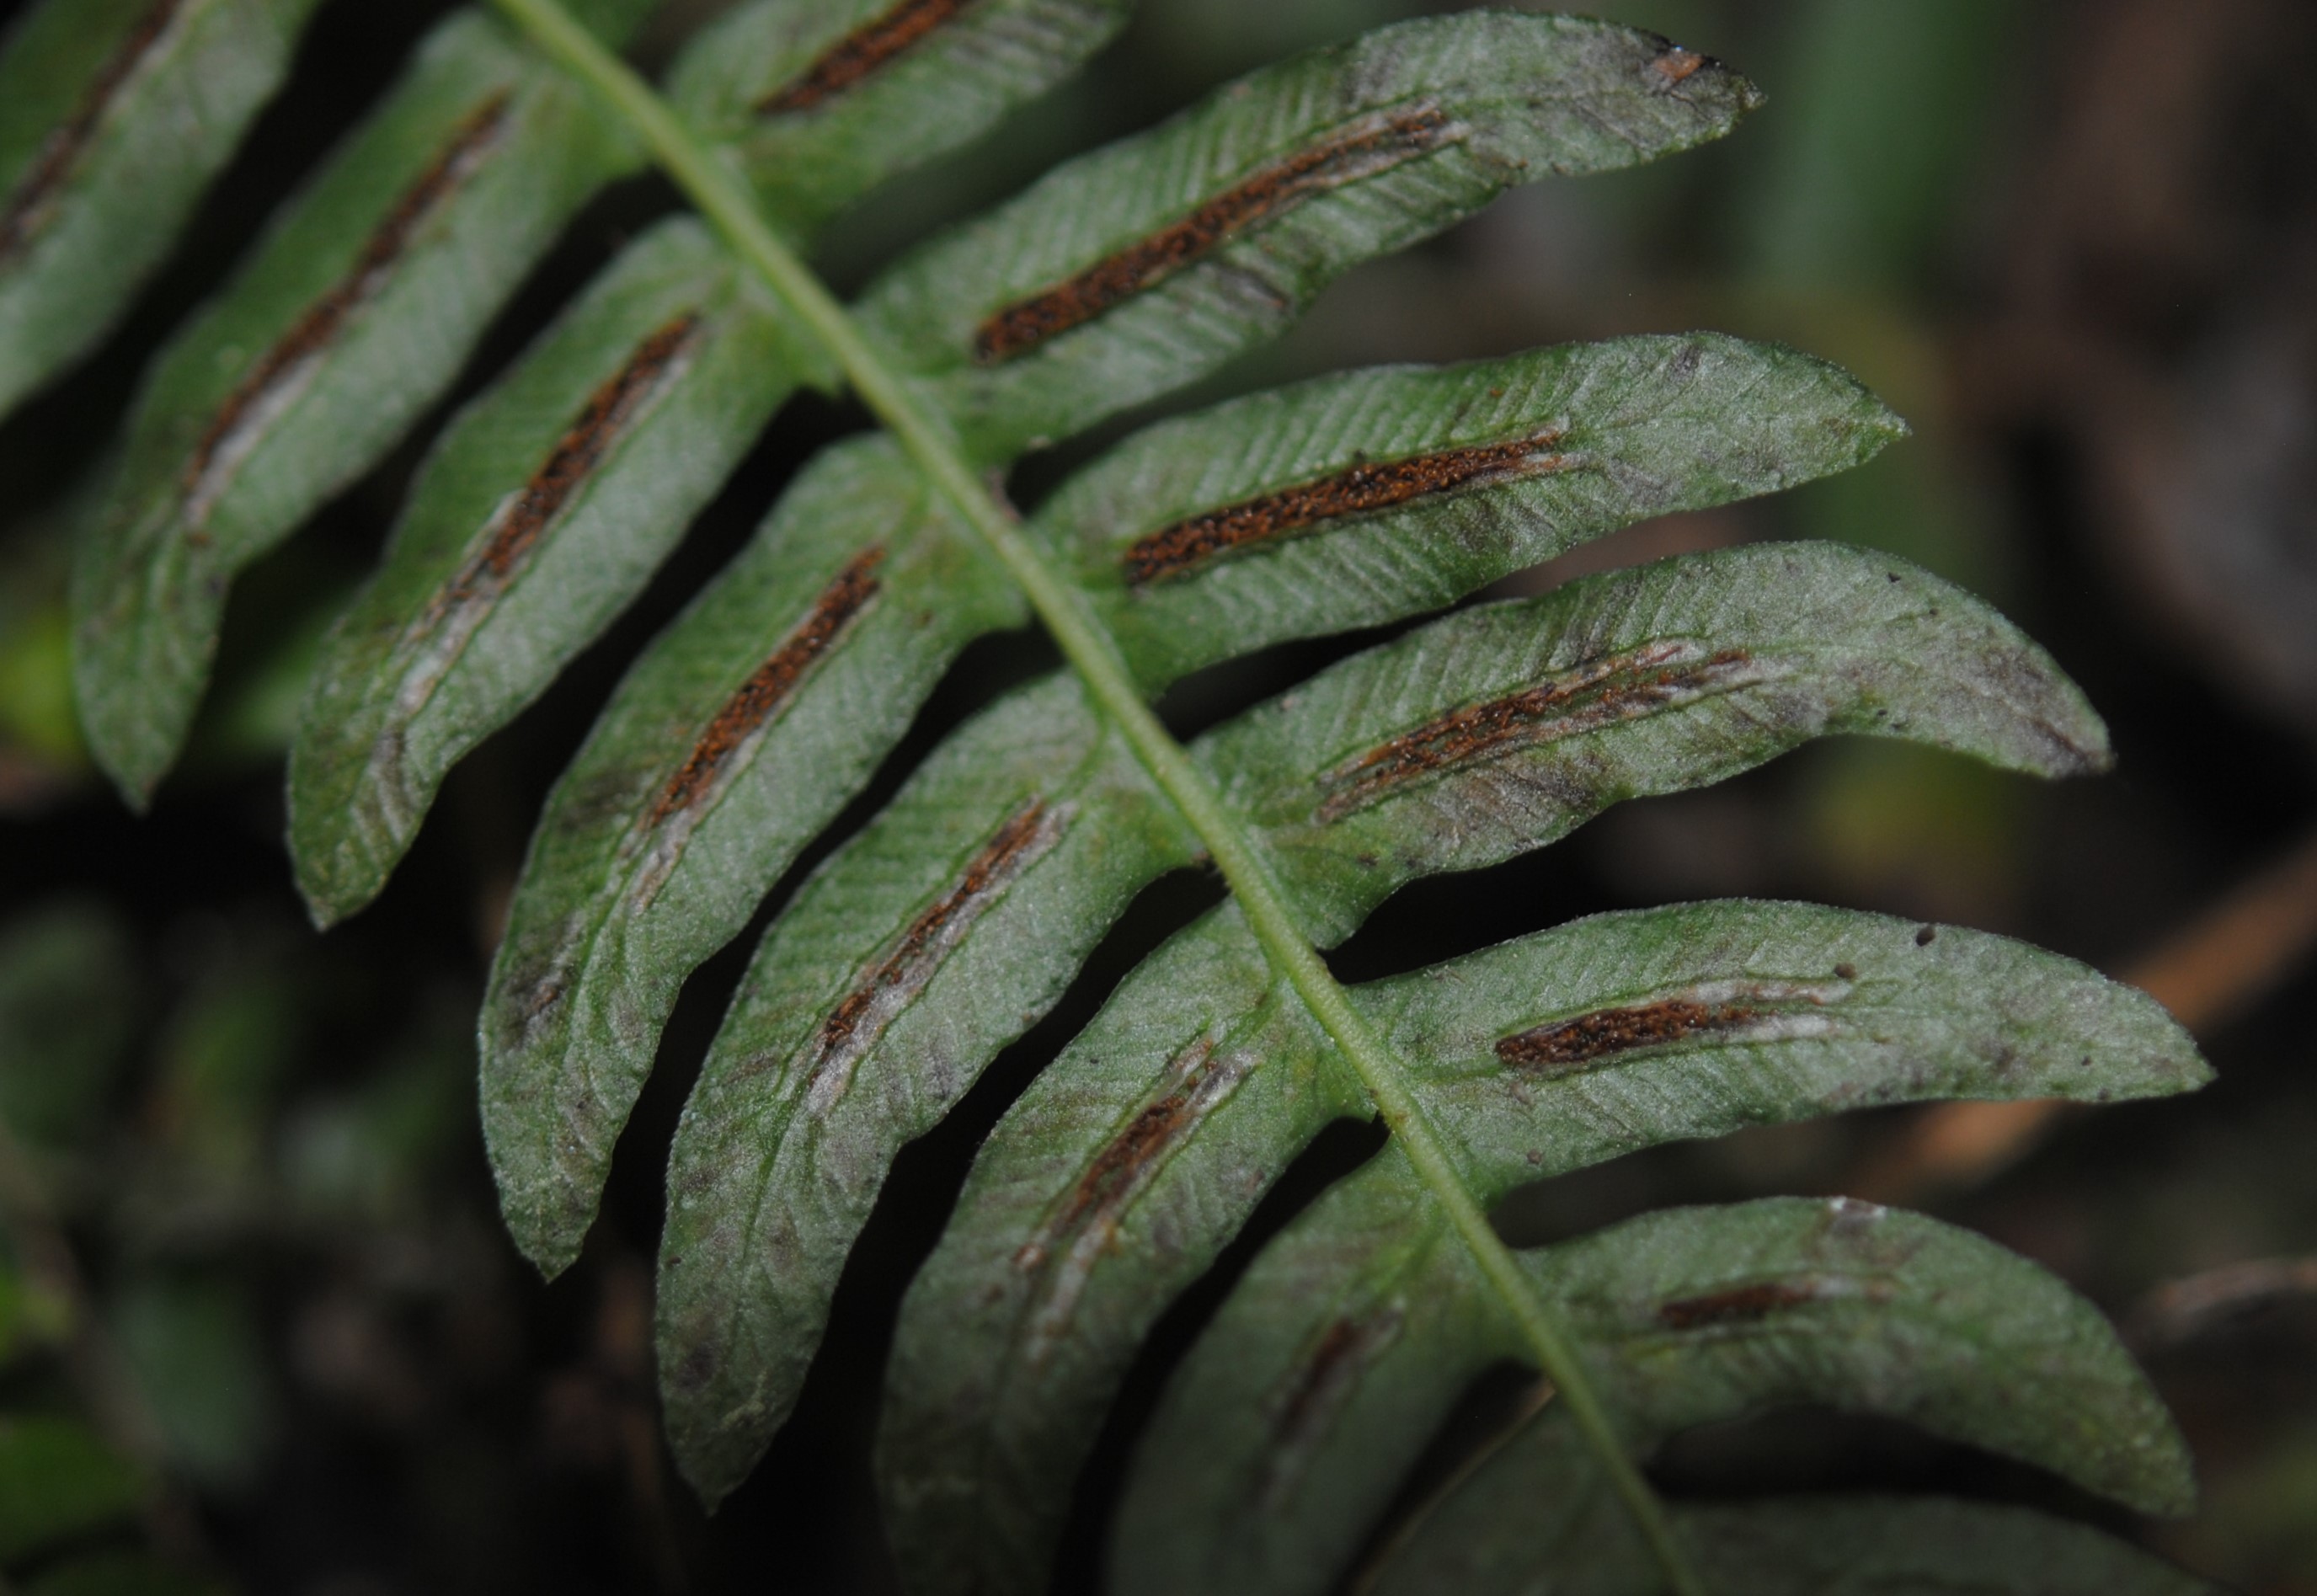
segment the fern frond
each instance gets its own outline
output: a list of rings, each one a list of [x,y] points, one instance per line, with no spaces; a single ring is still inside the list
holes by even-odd
[[[862,790],[969,642],[1036,620],[1067,668],[1004,696],[949,737],[773,920],[712,1047],[671,1151],[657,1333],[670,1436],[684,1475],[711,1502],[741,1481],[795,1403],[842,1269],[892,1164],[1058,997],[1138,892],[1171,869],[1211,865],[1229,899],[1149,957],[1002,1120],[903,1311],[881,1434],[880,1484],[904,1566],[925,1589],[1033,1590],[1048,1574],[1074,1477],[1146,1332],[1327,1125],[1373,1116],[1389,1142],[1267,1246],[1173,1383],[1125,1499],[1113,1569],[1121,1589],[1407,1587],[1468,1568],[1521,1579],[1597,1551],[1604,1588],[1698,1590],[1704,1554],[1740,1588],[1788,1589],[1797,1540],[1822,1533],[1880,1590],[1927,1567],[1920,1538],[1960,1524],[2047,1559],[2081,1538],[1995,1511],[1879,1503],[1668,1510],[1640,1466],[1677,1430],[1803,1399],[1904,1417],[2153,1512],[2178,1511],[2190,1488],[2179,1437],[2098,1315],[2033,1266],[1933,1222],[1857,1205],[1778,1202],[1654,1215],[1559,1247],[1516,1252],[1488,1214],[1516,1185],[1654,1144],[1874,1104],[1957,1096],[2105,1098],[2191,1089],[2205,1066],[2155,1004],[2062,959],[1982,934],[1790,904],[1700,904],[1584,920],[1396,980],[1346,988],[1322,958],[1400,885],[1543,847],[1621,799],[1701,786],[1838,732],[1902,738],[2046,777],[2104,768],[2106,730],[2053,661],[1979,601],[1909,565],[1834,545],[1759,546],[1668,561],[1428,621],[1183,744],[1150,702],[1185,674],[1268,644],[1425,615],[1510,572],[1649,516],[1729,503],[1860,464],[1905,431],[1857,382],[1804,354],[1710,334],[1626,338],[1446,368],[1360,371],[1221,405],[1130,435],[1023,519],[1002,489],[1022,455],[1190,384],[1276,334],[1346,269],[1441,230],[1517,183],[1630,166],[1726,133],[1760,96],[1722,64],[1617,25],[1487,10],[1406,23],[1249,76],[1161,127],[1063,165],[1014,200],[921,246],[841,305],[799,254],[879,183],[963,140],[1072,67],[1123,19],[1123,0],[755,0],[701,32],[658,93],[614,56],[643,0],[506,0],[443,23],[397,87],[154,367],[76,574],[78,686],[94,747],[134,802],[150,796],[191,720],[232,576],[381,456],[452,379],[484,325],[587,197],[649,158],[699,211],[640,236],[447,429],[422,471],[380,572],[333,632],[291,762],[291,848],[308,902],[327,923],[380,892],[455,761],[529,704],[628,604],[795,386],[848,387],[878,425],[812,461],[743,550],[631,666],[540,817],[479,1025],[484,1129],[511,1232],[550,1274],[576,1259],[680,988]],[[1506,1359],[1543,1371],[1552,1403],[1415,1520],[1378,1527],[1418,1450],[1472,1379]],[[1554,1504],[1516,1545],[1504,1504],[1527,1491]]]
[[[2100,727],[2046,660],[1967,596],[1908,568],[1830,545],[1734,551],[1594,578],[1544,598],[1468,611],[1350,660],[1202,740],[1192,752],[1254,832],[1302,920],[1322,944],[1341,940],[1393,889],[1419,875],[1485,865],[1559,836],[1618,797],[1724,776],[1827,730],[1891,731],[2037,768],[2062,768],[2102,745]],[[730,1451],[753,1460],[792,1402],[845,1249],[794,1233],[849,1235],[865,1218],[878,1182],[819,1173],[830,1158],[876,1171],[962,1095],[997,1051],[1043,1011],[1133,891],[1192,855],[1150,816],[1150,798],[1081,695],[1057,683],[1025,691],[971,726],[822,871],[768,936],[713,1048],[674,1152],[662,1278],[672,1433],[702,1489],[719,1495],[739,1477],[703,1460]],[[1171,1045],[1142,1057],[1113,1040],[1088,1048],[1132,1083],[1099,1119],[1113,1129],[1173,1092],[1173,1059],[1206,1029],[1183,998],[1212,980],[1174,975],[1156,985]],[[1041,1117],[1033,1135],[1046,1191],[1067,1187],[1062,1164],[1100,1164],[1103,1154]],[[928,1301],[923,1312],[944,1344],[986,1280]],[[1878,668],[1876,650],[1910,619],[1923,630],[1905,668]],[[1074,846],[1056,857],[1004,844],[1026,825]],[[1302,1145],[1294,1141],[1224,1210],[1239,1215]],[[1304,1138],[1363,1099],[1315,1098]],[[2004,714],[1968,687],[1999,678],[2015,701]],[[903,948],[908,980],[879,984]],[[1438,1056],[1437,1044],[1401,1049],[1421,1066]],[[1163,1261],[1134,1251],[1126,1266],[1164,1273]],[[844,1018],[873,1002],[876,1032]]]
[[[1446,605],[1498,578],[1651,516],[1709,507],[1776,490],[1863,463],[1905,431],[1901,422],[1843,372],[1790,350],[1712,335],[1620,338],[1441,369],[1391,368],[1328,376],[1159,424],[1135,435],[1064,484],[1031,521],[1029,530],[1089,598],[1141,683],[1154,690],[1198,668],[1273,642],[1386,623]]]

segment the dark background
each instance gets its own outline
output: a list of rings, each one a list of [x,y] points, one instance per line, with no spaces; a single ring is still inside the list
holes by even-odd
[[[1639,0],[1594,8],[1733,61],[1771,102],[1732,139],[1652,169],[1522,191],[1427,247],[1355,271],[1288,340],[1201,389],[1194,401],[1351,363],[1464,358],[1573,337],[1707,327],[1793,343],[1852,368],[1914,423],[1917,435],[1860,471],[1777,498],[1648,525],[1503,586],[1530,591],[1585,569],[1763,537],[1830,537],[1898,551],[1993,599],[2053,651],[2109,719],[2121,762],[2109,778],[2046,788],[1919,749],[1834,741],[1707,792],[1628,805],[1532,859],[1405,892],[1331,962],[1352,980],[1386,973],[1598,909],[1731,893],[1805,897],[2020,935],[2149,985],[2200,1034],[2222,1079],[2199,1097],[2050,1120],[1890,1112],[1660,1152],[1520,1193],[1499,1217],[1515,1240],[1544,1241],[1670,1201],[1844,1189],[1905,1198],[2044,1261],[2122,1319],[2191,1437],[2206,1487],[2196,1519],[2136,1527],[1995,1462],[1878,1427],[1803,1415],[1689,1440],[1661,1471],[1688,1491],[1880,1483],[2032,1499],[2091,1516],[2246,1590],[2317,1592],[2317,521],[2308,489],[2317,444],[2317,10],[2304,0]],[[103,353],[0,428],[0,1114],[30,1146],[9,1187],[48,1217],[7,1243],[37,1288],[0,1299],[0,1406],[88,1403],[75,1323],[110,1348],[95,1400],[165,1464],[169,1481],[145,1530],[173,1554],[253,1592],[890,1589],[865,1462],[890,1318],[984,1128],[1137,957],[1213,899],[1189,876],[1152,888],[1053,1018],[1006,1055],[950,1124],[906,1154],[854,1260],[801,1409],[750,1484],[709,1521],[674,1477],[658,1438],[648,1332],[660,1150],[752,936],[692,980],[582,1264],[542,1286],[500,1234],[472,1109],[470,1016],[532,815],[626,659],[742,540],[798,463],[861,417],[806,399],[781,417],[643,602],[544,701],[464,765],[384,898],[327,937],[306,928],[281,847],[281,760],[312,644],[379,548],[431,426],[237,588],[219,677],[190,757],[140,821],[90,773],[68,706],[60,595],[66,514],[156,343],[218,284],[261,220],[379,92],[440,4],[335,0],[177,255]],[[1239,70],[1418,8],[1369,0],[1156,0],[1089,73],[956,161],[898,186],[845,227],[825,258],[842,286],[932,226],[1006,194],[1063,154],[1143,126]],[[600,200],[495,327],[448,408],[482,385],[670,194],[640,180]],[[1167,1368],[1251,1250],[1248,1242],[1167,1321],[1083,1486],[1063,1583],[1091,1582],[1106,1489]],[[1028,635],[978,645],[834,841],[962,713],[1051,660]],[[1200,726],[1333,657],[1302,646],[1198,678],[1168,697],[1178,727]],[[1266,1228],[1374,1144],[1355,1127],[1325,1141],[1264,1209]],[[1030,499],[1123,426],[1018,473]],[[710,5],[673,4],[645,49],[660,52]],[[41,1235],[69,1249],[64,1275],[35,1266]]]

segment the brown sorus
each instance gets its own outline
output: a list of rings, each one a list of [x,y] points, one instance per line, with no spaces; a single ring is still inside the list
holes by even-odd
[[[1089,320],[1187,266],[1251,228],[1271,220],[1311,195],[1378,173],[1431,151],[1457,136],[1457,127],[1438,106],[1425,103],[1355,121],[1325,141],[1269,164],[1155,233],[1103,258],[1060,282],[1001,308],[981,324],[974,339],[974,358],[984,365],[1012,359]]]
[[[1311,1450],[1351,1390],[1362,1367],[1397,1338],[1403,1318],[1401,1307],[1389,1303],[1362,1314],[1337,1316],[1322,1331],[1280,1404],[1273,1426],[1275,1441],[1258,1493],[1267,1503],[1276,1503],[1292,1488]]]
[[[1751,656],[1737,649],[1707,655],[1695,643],[1662,641],[1588,660],[1531,688],[1445,714],[1336,767],[1320,777],[1321,787],[1335,789],[1318,811],[1321,820],[1331,821],[1419,777],[1481,760],[1511,749],[1551,741],[1645,715],[1740,683]]]
[[[811,109],[851,87],[914,46],[963,10],[971,0],[903,0],[825,49],[799,77],[759,100],[754,109],[759,116],[774,116]]]
[[[654,804],[649,818],[652,827],[691,807],[707,794],[732,752],[789,698],[809,668],[826,652],[881,588],[875,572],[886,556],[882,546],[872,545],[854,557],[816,599],[810,611],[729,699],[715,716]]]
[[[502,88],[464,118],[431,163],[402,193],[365,241],[348,273],[305,309],[285,334],[259,358],[210,421],[182,476],[187,499],[199,501],[210,473],[241,426],[272,391],[335,340],[353,314],[383,290],[425,223],[467,181],[502,132],[512,93]]]
[[[1814,1301],[1823,1294],[1820,1287],[1808,1280],[1797,1282],[1772,1281],[1663,1303],[1657,1312],[1661,1322],[1676,1331],[1687,1331],[1722,1324],[1757,1322],[1777,1311]]]
[[[1033,801],[1007,819],[974,857],[953,886],[911,921],[889,955],[826,1018],[816,1042],[814,1068],[816,1071],[837,1054],[856,1052],[856,1035],[883,993],[921,991],[943,956],[970,924],[1052,840],[1045,802]]]
[[[1710,1002],[1684,998],[1671,998],[1644,1004],[1602,1009],[1540,1026],[1498,1040],[1494,1048],[1500,1062],[1518,1067],[1557,1071],[1579,1069],[1620,1053],[1676,1042],[1703,1035],[1717,1035],[1740,1030],[1765,1018],[1768,1010],[1749,1001]]]
[[[1170,524],[1135,541],[1123,556],[1125,581],[1137,587],[1187,572],[1224,553],[1310,529],[1322,523],[1388,509],[1415,499],[1519,476],[1552,471],[1566,463],[1562,456],[1548,452],[1562,435],[1551,431],[1522,439],[1460,447],[1386,462],[1359,463],[1323,478],[1249,498]]]
[[[157,0],[137,21],[103,62],[68,114],[45,139],[0,211],[0,264],[8,261],[37,235],[54,213],[51,203],[94,136],[112,102],[170,27],[183,0]]]
[[[523,560],[543,531],[586,481],[622,434],[663,375],[693,347],[702,322],[697,312],[686,311],[649,334],[632,352],[619,372],[598,386],[506,510],[485,546],[470,558],[446,591],[446,603],[455,605],[503,584]]]
[[[1142,1108],[1124,1129],[1105,1144],[1072,1188],[1070,1197],[1060,1217],[1049,1227],[1049,1234],[1067,1235],[1092,1217],[1115,1206],[1125,1194],[1135,1188],[1201,1114],[1203,1089],[1216,1063],[1212,1040],[1203,1037],[1189,1053],[1175,1061],[1176,1085],[1166,1096]]]

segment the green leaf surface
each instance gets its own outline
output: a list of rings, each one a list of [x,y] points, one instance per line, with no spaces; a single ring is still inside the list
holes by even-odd
[[[771,0],[736,8],[693,38],[668,76],[668,99],[692,126],[729,149],[780,225],[808,237],[863,192],[973,139],[1017,104],[1060,81],[1116,32],[1132,9],[1129,0]]]
[[[2088,1527],[2015,1507],[1937,1499],[1842,1495],[1674,1505],[1674,1520],[1721,1596],[2216,1596],[2220,1589]],[[1424,1596],[1450,1591],[1481,1596],[1649,1596],[1661,1589],[1660,1572],[1606,1489],[1572,1426],[1551,1408],[1367,1565],[1352,1587],[1363,1596]]]
[[[131,1514],[143,1497],[143,1484],[135,1468],[114,1452],[88,1427],[72,1419],[0,1414],[0,1564],[7,1564]]]
[[[658,1299],[663,1388],[672,1442],[688,1479],[711,1502],[740,1483],[792,1405],[819,1339],[838,1275],[899,1146],[935,1125],[1002,1047],[1046,1011],[1140,886],[1196,851],[1114,732],[1106,731],[1074,678],[1063,677],[1007,697],[944,746],[871,827],[827,863],[768,934],[738,991],[690,1101],[672,1152]]]
[[[290,767],[291,841],[305,897],[325,924],[369,901],[408,846],[449,767],[534,698],[640,589],[696,512],[718,490],[793,384],[800,363],[780,318],[705,229],[684,218],[662,224],[623,253],[502,381],[454,420],[415,489],[380,571],[338,623],[309,687]]]
[[[389,97],[280,216],[227,287],[169,345],[146,377],[112,486],[82,537],[74,576],[76,686],[93,752],[132,801],[144,802],[180,747],[213,659],[226,590],[235,574],[377,461],[453,379],[490,318],[594,190],[634,162],[633,146],[581,88],[480,15],[462,13],[435,29]]]
[[[0,416],[95,345],[177,238],[204,190],[284,77],[292,49],[318,0],[47,0],[23,14],[0,46]]]
[[[1452,603],[1491,580],[1639,520],[1780,489],[1861,463],[1905,430],[1902,424],[1845,372],[1792,350],[1709,334],[1618,338],[1445,368],[1386,368],[1335,375],[1234,401],[1142,431],[1064,486],[1031,525],[1087,592],[1141,680],[1156,686],[1202,666],[1286,639],[1379,623]]]
[[[826,451],[792,486],[753,542],[635,665],[548,802],[516,892],[481,1018],[483,1123],[507,1222],[525,1252],[552,1274],[571,1260],[591,1218],[613,1141],[649,1068],[660,1030],[684,976],[743,928],[763,894],[873,771],[965,641],[1020,619],[1020,597],[963,542],[914,469],[887,438],[872,437]]]
[[[994,462],[1185,384],[1283,330],[1328,281],[1358,261],[1405,247],[1452,223],[1516,183],[1628,166],[1720,136],[1758,100],[1752,87],[1725,67],[1646,33],[1579,19],[1481,12],[1406,22],[1249,76],[1157,130],[1064,165],[1015,200],[926,246],[873,283],[861,303],[863,325],[895,368],[912,375],[923,402],[951,418],[969,455]]]
[[[1944,1437],[2025,1459],[2149,1511],[2178,1511],[2194,1493],[2186,1450],[2157,1397],[2097,1310],[2035,1264],[1937,1221],[1841,1199],[1777,1198],[1723,1207],[1666,1210],[1521,1257],[1578,1338],[1604,1400],[1638,1450],[1688,1427],[1803,1402],[1902,1419]],[[1175,1376],[1137,1453],[1114,1542],[1114,1584],[1123,1593],[1205,1588],[1253,1592],[1320,1591],[1348,1566],[1372,1523],[1463,1389],[1493,1363],[1524,1357],[1520,1339],[1394,1149],[1389,1148],[1273,1241]]]
[[[1617,800],[1706,785],[1823,734],[1850,732],[1901,738],[1971,754],[2002,767],[2056,776],[2103,767],[2108,757],[2105,728],[2050,658],[1979,600],[1904,563],[1836,544],[1786,544],[1718,551],[1583,579],[1534,599],[1474,607],[1355,657],[1201,740],[1194,750],[1228,802],[1250,820],[1315,944],[1337,942],[1395,888],[1419,874],[1482,866],[1555,839]]]
[[[940,1589],[978,1575],[999,1589],[1034,1587],[1051,1555],[1072,1476],[1141,1340],[1175,1296],[1212,1261],[1282,1169],[1329,1120],[1366,1107],[1316,1033],[1286,1026],[1259,952],[1227,910],[1184,934],[1122,987],[1100,1017],[1025,1093],[984,1146],[944,1238],[911,1287],[895,1342],[881,1453],[881,1482],[904,1567]],[[1656,1143],[1879,1103],[1937,1098],[2134,1095],[2188,1089],[2208,1075],[2189,1041],[2152,1000],[2070,961],[1988,934],[1914,924],[1813,906],[1735,901],[1595,917],[1402,977],[1351,989],[1354,999],[1408,1059],[1426,1112],[1457,1147],[1468,1185],[1487,1203],[1526,1181]],[[1496,1044],[1557,1025],[1562,1036],[1626,1042],[1560,1068],[1507,1062]],[[1208,1010],[1191,994],[1227,987],[1243,993],[1239,1014]],[[1705,1010],[1683,1029],[1683,1004]]]

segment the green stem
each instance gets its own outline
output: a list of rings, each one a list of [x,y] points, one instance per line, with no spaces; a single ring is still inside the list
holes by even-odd
[[[688,197],[837,361],[859,398],[887,426],[1023,590],[1054,642],[1208,851],[1277,973],[1285,978],[1354,1067],[1400,1145],[1510,1312],[1651,1544],[1678,1596],[1703,1596],[1704,1587],[1678,1547],[1661,1503],[1624,1451],[1565,1333],[1460,1177],[1452,1152],[1408,1085],[1406,1066],[1336,981],[1290,912],[1284,891],[1243,828],[1142,698],[1113,641],[1076,588],[1059,578],[964,459],[947,424],[920,404],[821,282],[769,229],[742,181],[681,123],[654,89],[570,17],[559,0],[495,0],[552,58],[608,101]]]

